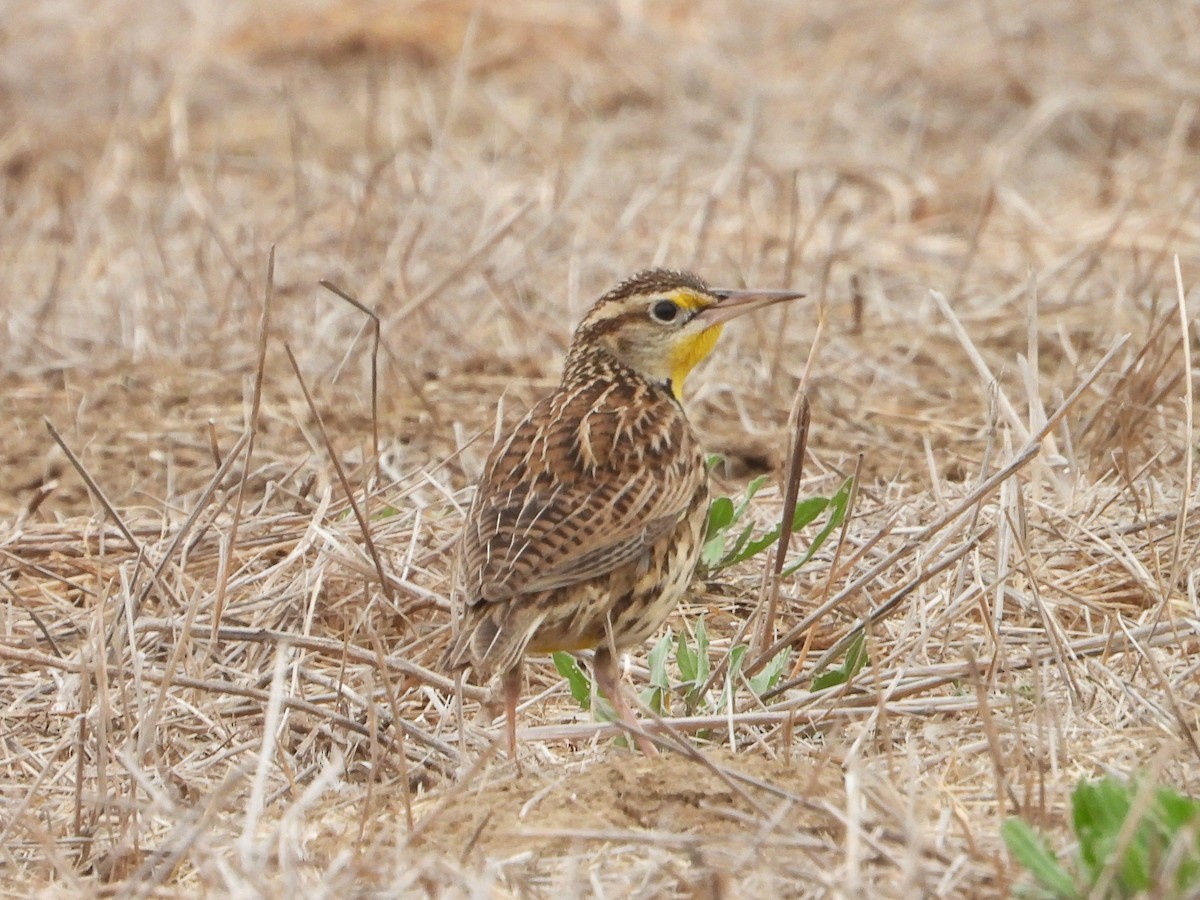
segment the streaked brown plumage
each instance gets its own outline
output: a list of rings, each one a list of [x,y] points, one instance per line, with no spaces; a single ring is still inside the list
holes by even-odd
[[[465,523],[454,578],[464,608],[457,637],[442,659],[447,669],[471,665],[481,677],[500,673],[505,693],[509,751],[515,757],[515,713],[524,654],[596,647],[593,669],[597,684],[623,721],[637,725],[619,689],[615,654],[642,643],[657,630],[688,587],[699,555],[708,497],[703,451],[680,405],[682,383],[691,369],[711,351],[726,320],[769,304],[802,296],[790,293],[713,290],[693,274],[661,270],[644,271],[600,297],[576,330],[558,390],[540,402],[492,449]],[[649,754],[654,746],[638,735],[639,746]]]

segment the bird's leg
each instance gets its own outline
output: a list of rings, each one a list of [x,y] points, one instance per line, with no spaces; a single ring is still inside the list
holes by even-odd
[[[597,686],[609,701],[618,717],[633,729],[632,736],[643,753],[648,756],[656,756],[658,752],[652,741],[642,733],[638,720],[626,702],[621,686],[615,657],[608,647],[602,645],[596,649],[593,662],[593,669]]]
[[[516,764],[518,771],[522,770],[517,753],[516,731],[517,705],[519,699],[522,680],[522,665],[519,660],[516,665],[502,675],[502,680],[505,708],[505,717],[507,740],[509,756]]]

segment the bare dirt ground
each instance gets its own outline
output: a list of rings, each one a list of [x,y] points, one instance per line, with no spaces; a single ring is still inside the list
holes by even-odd
[[[1148,771],[1186,793],[1200,794],[1200,559],[1194,395],[1200,242],[1200,14],[1194,4],[1137,2],[543,2],[143,3],[9,0],[0,17],[0,588],[0,895],[560,895],[1002,896],[1023,878],[999,839],[1005,817],[1022,814],[1069,852],[1068,797],[1079,777]],[[450,631],[448,558],[497,416],[514,417],[553,385],[574,321],[613,281],[650,264],[694,268],[714,283],[807,290],[807,304],[736,324],[689,386],[688,409],[719,466],[717,488],[736,496],[754,474],[770,476],[749,512],[764,528],[779,518],[793,404],[805,369],[813,419],[801,496],[828,494],[861,465],[856,503],[846,530],[782,585],[774,635],[793,648],[785,690],[759,700],[742,681],[724,709],[668,700],[669,750],[656,759],[633,755],[574,702],[549,660],[532,660],[521,714],[522,774],[503,755],[482,686],[465,685],[462,729],[451,684],[433,667]],[[714,667],[763,620],[765,555],[703,579],[669,627],[691,633],[704,613]],[[808,676],[865,623],[869,663],[848,686],[812,692]],[[368,317],[318,284],[327,278],[379,315],[378,354]],[[630,658],[628,681],[646,682],[645,653]]]

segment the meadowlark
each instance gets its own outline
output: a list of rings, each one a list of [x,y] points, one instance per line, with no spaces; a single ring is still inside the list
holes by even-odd
[[[655,752],[622,695],[617,668],[618,653],[641,644],[658,629],[689,586],[700,553],[708,503],[707,471],[702,448],[681,407],[683,382],[694,367],[712,351],[727,320],[766,306],[804,296],[789,292],[712,289],[694,274],[658,269],[640,272],[601,296],[575,331],[558,389],[538,404],[492,448],[467,517],[455,561],[455,593],[463,605],[458,634],[443,657],[443,667],[456,671],[470,665],[481,679],[499,674],[504,697],[509,755],[516,760],[516,709],[525,654],[594,648],[594,682],[649,755]]]

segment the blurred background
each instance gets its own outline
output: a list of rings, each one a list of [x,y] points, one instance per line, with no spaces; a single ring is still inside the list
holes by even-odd
[[[182,436],[213,418],[232,435],[242,424],[242,386],[225,375],[251,370],[269,246],[277,247],[273,335],[292,344],[323,389],[364,397],[363,316],[316,285],[325,277],[379,312],[383,325],[382,409],[393,432],[409,442],[436,418],[436,451],[451,448],[448,422],[483,427],[504,384],[524,403],[545,388],[583,308],[616,280],[647,264],[694,268],[713,283],[804,289],[814,298],[808,308],[738,325],[724,362],[706,367],[692,387],[702,422],[736,421],[751,471],[771,464],[771,427],[787,407],[819,315],[828,322],[813,380],[834,434],[814,435],[818,447],[921,449],[905,416],[982,423],[981,394],[961,391],[928,290],[943,291],[1006,373],[1008,344],[1025,345],[1026,282],[1036,276],[1049,340],[1042,366],[1052,375],[1115,332],[1145,327],[1172,284],[1170,253],[1189,270],[1198,254],[1200,15],[1194,3],[1056,2],[513,2],[498,6],[466,2],[7,2],[0,23],[0,311],[0,365],[8,380],[8,417],[88,418],[71,371],[118,372],[125,387],[89,378],[92,408],[165,419],[177,442],[145,439],[119,484],[163,495],[160,461],[170,455],[182,480],[206,447]],[[101,460],[106,442],[137,432],[104,411],[77,434]],[[23,486],[40,478],[35,448],[15,439],[2,452]],[[926,435],[938,446],[962,439],[962,428],[936,426]],[[350,431],[363,429],[360,402],[340,407]],[[63,490],[57,499],[76,509],[84,495]],[[888,474],[911,474],[903,451]],[[761,399],[738,401],[733,385]]]

